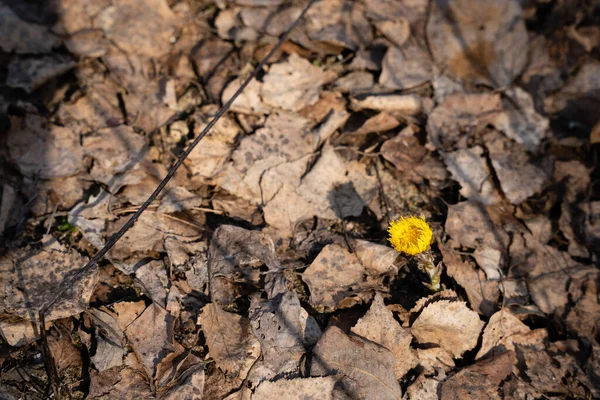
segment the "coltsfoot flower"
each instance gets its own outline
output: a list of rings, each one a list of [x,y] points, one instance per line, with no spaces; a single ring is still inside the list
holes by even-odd
[[[389,235],[388,239],[396,251],[404,253],[411,256],[415,256],[428,250],[431,244],[433,236],[432,230],[423,217],[408,216],[410,217],[402,217],[398,220],[392,221],[388,229]]]

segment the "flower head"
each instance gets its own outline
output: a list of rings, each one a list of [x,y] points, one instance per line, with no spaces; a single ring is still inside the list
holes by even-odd
[[[428,249],[431,243],[433,236],[432,230],[425,220],[426,219],[413,216],[402,217],[398,220],[391,222],[388,231],[390,235],[388,239],[392,245],[397,251],[413,256],[422,253]]]

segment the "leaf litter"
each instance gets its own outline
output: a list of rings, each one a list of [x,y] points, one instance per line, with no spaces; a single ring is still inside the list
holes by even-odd
[[[38,313],[138,210],[182,152],[203,130],[302,11],[302,6],[276,0],[221,2],[119,0],[115,2],[58,0],[36,10],[10,1],[0,6],[3,93],[0,99],[0,155],[2,251],[0,257],[0,392],[40,400],[53,384],[67,398],[160,398],[165,399],[370,398],[413,399],[494,398],[594,398],[600,396],[598,274],[600,204],[598,188],[598,53],[597,15],[590,9],[577,15],[560,2],[478,1],[316,1],[290,36],[187,159],[161,194],[97,266],[72,282],[46,313],[45,338],[41,338]],[[432,294],[415,259],[398,254],[386,241],[389,221],[408,216],[423,217],[433,227],[432,258],[442,266],[441,291]],[[57,375],[51,378],[40,362],[45,342]]]

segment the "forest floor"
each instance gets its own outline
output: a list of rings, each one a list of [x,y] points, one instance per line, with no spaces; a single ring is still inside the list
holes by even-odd
[[[54,0],[45,2],[0,0],[0,364],[0,399],[78,398],[99,399],[159,398],[164,399],[600,399],[600,167],[600,5],[590,0],[448,0],[328,0],[315,2],[285,42],[209,134],[201,140],[163,192],[97,266],[79,276],[75,275],[142,205],[181,154],[298,17],[306,3],[277,0]],[[388,241],[389,222],[412,216],[426,222],[434,236],[420,257],[397,252]],[[69,288],[46,312],[45,339],[40,337],[39,310],[52,302],[62,286]],[[439,276],[430,277],[421,266],[426,258]]]

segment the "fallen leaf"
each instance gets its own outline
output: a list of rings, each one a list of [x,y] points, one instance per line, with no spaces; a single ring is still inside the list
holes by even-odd
[[[394,264],[399,255],[397,251],[390,247],[362,240],[355,240],[353,246],[356,256],[365,268],[370,274],[375,276],[379,274],[393,273],[397,273],[397,268]]]
[[[520,144],[524,145],[527,150],[532,152],[536,152],[549,131],[550,125],[548,118],[541,116],[535,109],[532,97],[524,90],[518,87],[515,87],[508,90],[504,93],[503,107],[505,111],[501,113],[495,118],[494,125],[497,129],[501,131],[509,138]]]
[[[479,146],[472,146],[474,147],[461,149],[451,152],[440,152],[449,172],[454,180],[456,180],[461,185],[460,194],[466,198],[483,204],[488,205],[500,202],[502,198],[495,186],[494,182],[494,178],[488,166],[488,162],[485,156],[483,147]]]
[[[99,130],[88,136],[85,136],[82,143],[85,154],[92,157],[95,161],[90,173],[94,179],[110,186],[112,190],[118,190],[119,186],[114,177],[132,168],[143,159],[147,151],[147,139],[136,133],[132,127],[122,125],[114,128],[107,128]]]
[[[297,111],[309,105],[316,103],[318,99],[320,87],[336,78],[336,74],[331,71],[324,71],[320,68],[313,65],[308,61],[295,54],[291,54],[286,62],[272,65],[269,71],[265,76],[263,80],[263,85],[261,89],[261,96],[264,102],[273,107],[278,107],[286,110]],[[283,93],[281,87],[287,88]]]
[[[6,79],[6,83],[8,87],[24,89],[26,93],[31,93],[39,88],[47,82],[63,74],[72,69],[76,66],[76,62],[69,57],[60,55],[49,55],[42,57],[25,57],[13,58],[8,65],[8,75]]]
[[[335,88],[342,92],[351,92],[371,89],[374,84],[374,79],[372,74],[368,72],[364,71],[355,71],[337,79],[335,83]]]
[[[427,36],[433,57],[439,67],[452,76],[465,81],[469,84],[487,84],[497,88],[509,85],[524,69],[527,63],[528,37],[522,14],[521,4],[515,0],[507,0],[491,3],[485,1],[469,2],[461,0],[455,0],[442,3],[435,2],[432,5],[427,25]]]
[[[28,113],[24,119],[16,117],[11,118],[11,127],[7,135],[7,142],[10,158],[24,175],[31,177],[37,176],[43,179],[73,175],[83,169],[83,151],[79,141],[79,136],[72,130],[68,128],[45,123],[41,117]]]
[[[417,365],[418,360],[410,346],[413,338],[411,334],[398,323],[394,318],[392,312],[387,309],[379,292],[375,297],[367,314],[357,322],[357,324],[351,329],[352,333],[361,336],[390,350],[395,357],[394,372],[397,379],[400,380],[411,369]]]
[[[456,147],[465,149],[467,137],[479,132],[488,125],[493,123],[497,117],[498,113],[502,111],[502,102],[499,94],[475,94],[453,93],[444,97],[443,102],[436,107],[429,115],[427,122],[427,128],[428,140],[435,149],[446,151],[453,151]]]
[[[24,21],[6,4],[0,7],[0,35],[3,39],[0,45],[4,52],[8,53],[29,54],[50,53],[52,49],[60,46],[61,42],[59,38],[50,32],[46,26]]]
[[[125,368],[121,369],[116,368],[112,368],[100,373],[93,370],[90,371],[90,388],[88,396],[92,399],[119,398],[126,398],[130,396],[141,398],[151,398],[153,394],[145,376],[142,368],[136,358],[135,354],[131,353],[125,358]]]
[[[256,389],[251,399],[260,400],[266,400],[276,398],[283,398],[293,400],[322,400],[333,400],[333,389],[337,379],[331,375],[327,377],[299,378],[293,379],[280,379],[275,382],[264,381]]]
[[[408,116],[415,116],[429,113],[433,105],[430,99],[410,94],[375,94],[373,95],[363,95],[350,98],[352,107],[358,110],[368,109],[388,112]]]
[[[19,347],[24,346],[34,341],[39,338],[39,325],[34,322],[4,314],[0,316],[0,334],[7,344],[14,347]],[[52,322],[46,322],[46,330],[51,327]]]
[[[521,203],[531,196],[541,191],[548,178],[547,170],[543,166],[534,164],[527,153],[524,151],[523,146],[508,140],[497,134],[486,136],[486,146],[488,149],[492,165],[500,183],[503,192],[511,203],[517,205]]]
[[[487,208],[482,204],[472,201],[465,201],[453,205],[449,207],[445,228],[449,235],[461,245],[472,248],[477,248],[483,246],[503,250],[508,242],[508,235],[502,228],[493,223]]]
[[[162,360],[174,351],[173,326],[173,317],[168,314],[164,309],[154,304],[150,304],[140,316],[126,327],[125,334],[131,346],[141,363],[147,376],[152,379],[155,375],[157,371],[157,367]]]
[[[441,384],[439,377],[428,377],[424,374],[420,374],[417,378],[406,390],[405,398],[408,400],[438,400],[439,398],[438,394],[439,388]]]
[[[447,373],[455,367],[455,363],[452,354],[440,347],[430,347],[432,348],[416,349],[416,353],[419,361],[419,367],[423,367],[423,374],[430,375],[437,375],[440,370],[442,374]]]
[[[379,78],[379,84],[386,88],[398,90],[407,89],[421,85],[431,80],[432,76],[431,65],[432,65],[429,53],[418,45],[410,42],[401,47],[390,46],[387,51],[382,63],[382,72]]]
[[[214,232],[208,251],[208,259],[209,277],[211,284],[211,296],[213,301],[223,307],[231,306],[239,295],[236,282],[249,282],[258,285],[260,280],[260,267],[264,265],[275,269],[276,263],[273,243],[269,236],[258,231],[252,231],[230,225],[222,225]]]
[[[442,255],[447,274],[455,280],[466,292],[469,303],[474,310],[484,315],[490,316],[495,312],[500,294],[498,282],[486,279],[483,272],[479,271],[467,262],[463,262],[458,254],[444,245],[439,245]]]
[[[395,361],[392,352],[378,345],[360,338],[347,335],[335,326],[331,326],[325,332],[313,350],[311,369],[311,376],[318,376],[336,374],[341,378],[336,387],[334,396],[342,393],[353,398],[365,398],[376,392],[379,399],[400,399],[402,395],[400,387],[393,371]]]
[[[490,319],[483,332],[481,348],[477,354],[476,359],[480,359],[485,356],[499,352],[514,350],[514,348],[512,336],[516,335],[525,334],[532,330],[524,324],[508,310],[502,309],[491,316]]]
[[[150,57],[160,57],[169,51],[171,43],[171,36],[175,32],[176,22],[175,16],[165,0],[152,0],[148,1],[138,0],[119,0],[118,2],[102,10],[95,18],[95,25],[99,28],[103,29],[108,39],[117,44],[119,48],[128,53],[144,55]],[[153,21],[153,24],[148,24],[147,21]]]
[[[292,291],[286,291],[271,298],[266,302],[259,300],[256,296],[251,299],[250,318],[253,335],[258,339],[261,345],[262,363],[254,369],[253,375],[259,375],[261,380],[269,380],[284,374],[290,375],[299,374],[300,370],[300,360],[306,352],[305,348],[312,346],[317,342],[322,332],[314,318],[303,309],[297,296]]]
[[[426,306],[411,326],[411,331],[419,343],[435,343],[453,354],[455,358],[461,358],[465,351],[473,349],[477,344],[479,336],[484,324],[475,312],[467,308],[466,303],[457,301],[439,300]]]
[[[204,333],[209,351],[208,355],[215,360],[217,367],[239,384],[246,378],[250,369],[260,355],[261,351],[260,343],[251,333],[248,319],[235,314],[224,311],[215,302],[204,307],[203,312],[198,319]]]
[[[189,369],[183,374],[178,383],[166,392],[161,398],[164,400],[170,400],[191,399],[202,398],[205,382],[205,372],[203,366]]]
[[[263,86],[263,83],[253,79],[246,87],[242,93],[235,99],[231,106],[231,110],[239,113],[250,114],[269,114],[272,108],[262,100],[261,94]],[[230,100],[242,84],[242,80],[236,79],[227,84],[222,94],[222,102],[225,103]]]
[[[331,244],[322,249],[317,257],[301,276],[310,289],[310,303],[326,310],[334,310],[344,305],[348,307],[361,302],[370,297],[370,293],[362,292],[366,271],[356,256],[337,244]]]
[[[38,311],[53,300],[62,284],[67,281],[82,267],[86,264],[86,259],[73,249],[69,250],[50,235],[45,235],[42,240],[42,248],[38,250],[25,248],[8,252],[0,258],[1,289],[0,306],[4,311],[31,321],[38,321]],[[46,313],[45,318],[47,322],[76,315],[83,311],[92,294],[95,283],[96,271],[89,271],[73,283],[68,283],[69,287]]]
[[[344,0],[331,0],[326,2],[319,2],[309,9],[306,15],[306,31],[308,36],[312,42],[318,42],[324,45],[325,50],[333,48],[330,52],[337,53],[343,48],[354,50],[367,44],[373,39],[373,35],[372,28],[369,23],[364,14],[364,6],[360,3],[353,4],[352,7],[348,7]]]
[[[476,364],[463,369],[442,383],[441,394],[441,399],[447,400],[456,399],[502,399],[498,393],[498,388],[500,384],[511,372],[512,366],[518,360],[515,351],[509,351],[492,358],[478,361]]]

